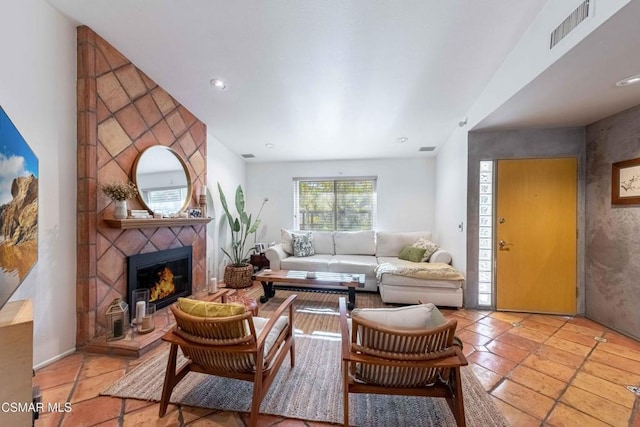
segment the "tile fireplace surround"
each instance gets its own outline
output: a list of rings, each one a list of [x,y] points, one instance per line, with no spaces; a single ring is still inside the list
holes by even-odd
[[[171,148],[183,158],[189,171],[193,188],[197,189],[206,182],[206,126],[107,42],[85,25],[77,29],[77,104],[78,112],[77,135],[77,300],[77,346],[89,349],[105,344],[105,310],[115,297],[126,298],[126,256],[185,246],[193,246],[192,274],[194,294],[205,288],[206,225],[198,224],[184,226],[130,229],[125,230],[110,228],[103,219],[113,217],[113,203],[98,189],[101,184],[113,181],[129,182],[133,164],[141,150],[153,145],[163,145]],[[149,334],[129,346],[143,346],[155,338]],[[119,347],[118,340],[99,351],[106,352]],[[142,209],[136,199],[128,201],[131,209]],[[159,313],[159,319],[168,317],[167,313]],[[190,203],[196,207],[195,194]]]

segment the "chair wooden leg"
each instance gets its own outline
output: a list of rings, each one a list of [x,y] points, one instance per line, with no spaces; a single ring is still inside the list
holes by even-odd
[[[257,427],[258,418],[260,406],[266,390],[263,391],[263,375],[262,366],[263,360],[259,354],[256,360],[256,371],[253,384],[253,389],[251,409],[249,423],[249,427]]]
[[[343,365],[343,406],[344,410],[343,419],[343,423],[344,427],[349,427],[349,399],[348,376],[348,363],[344,362]]]
[[[457,427],[466,427],[466,422],[464,409],[463,394],[462,389],[460,368],[458,367],[451,370],[450,377],[450,386],[453,394],[454,395],[446,399],[449,406],[456,421]]]
[[[293,336],[293,334],[290,339],[291,339],[290,356],[290,363],[292,369],[295,365],[295,340]]]
[[[178,346],[175,344],[171,344],[171,346],[167,366],[162,394],[160,404],[159,413],[159,417],[163,417],[166,412],[171,394],[176,383],[175,379],[176,375],[176,370],[177,352]]]

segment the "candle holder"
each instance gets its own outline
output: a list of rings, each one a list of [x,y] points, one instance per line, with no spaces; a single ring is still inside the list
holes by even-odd
[[[126,336],[128,329],[128,321],[129,316],[127,303],[120,298],[115,298],[107,309],[106,313],[107,325],[107,341],[122,339]]]
[[[137,289],[132,291],[131,302],[130,306],[131,316],[131,324],[135,327],[139,327],[143,320],[144,315],[145,316],[147,307],[149,303],[150,295],[150,289]]]
[[[149,333],[155,329],[155,321],[156,305],[152,303],[147,303],[145,313],[142,318],[141,322],[138,326],[138,331],[140,334]]]
[[[202,213],[202,218],[207,218],[207,201],[206,194],[203,194],[199,196],[199,206]]]

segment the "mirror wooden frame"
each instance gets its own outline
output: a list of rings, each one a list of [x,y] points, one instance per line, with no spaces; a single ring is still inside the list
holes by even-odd
[[[192,180],[186,163],[178,153],[169,147],[161,145],[154,145],[143,150],[137,157],[133,165],[132,172],[132,180],[138,189],[138,199],[143,206],[151,212],[154,210],[147,204],[142,195],[143,191],[140,187],[138,180],[138,168],[140,160],[142,159],[144,155],[149,153],[149,150],[160,148],[164,149],[174,155],[182,167],[187,183],[187,192],[185,200],[179,211],[185,211],[190,205],[192,197]]]

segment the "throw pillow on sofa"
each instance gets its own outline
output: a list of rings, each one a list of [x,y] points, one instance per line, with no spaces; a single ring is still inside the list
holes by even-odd
[[[426,249],[423,255],[422,262],[428,262],[430,257],[438,250],[439,246],[433,242],[427,239],[421,237],[411,246],[418,248]]]
[[[293,252],[295,257],[306,257],[314,255],[315,253],[313,245],[313,236],[311,232],[307,233],[293,233]]]
[[[281,231],[281,239],[282,247],[285,252],[290,255],[293,254],[293,236],[291,232],[291,231],[282,228]]]
[[[421,262],[425,253],[425,249],[412,246],[405,246],[401,251],[398,257],[399,259],[414,262]]]

